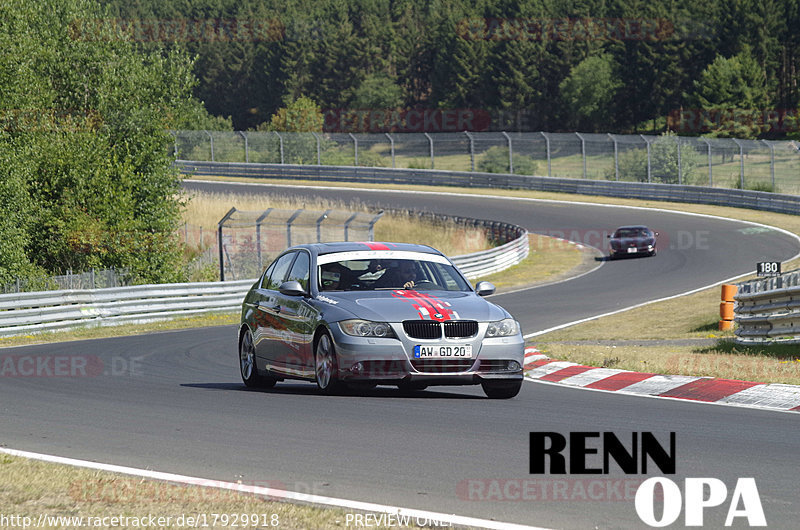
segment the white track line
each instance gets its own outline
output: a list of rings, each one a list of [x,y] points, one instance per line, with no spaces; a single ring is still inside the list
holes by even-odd
[[[92,469],[187,485],[207,487],[229,490],[263,496],[276,501],[290,501],[369,512],[384,513],[410,518],[413,523],[417,520],[491,529],[512,530],[545,530],[543,528],[434,512],[335,498],[230,482],[206,479],[142,469],[127,467],[17,450],[0,447],[0,452],[13,456],[72,466]]]

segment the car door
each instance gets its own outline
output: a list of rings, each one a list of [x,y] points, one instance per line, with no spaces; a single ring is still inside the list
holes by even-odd
[[[279,298],[279,287],[289,273],[291,266],[297,255],[297,251],[291,251],[279,257],[268,269],[258,290],[258,296],[254,307],[256,327],[254,331],[254,341],[258,366],[263,369],[275,370],[280,368],[283,350],[281,343],[285,335],[284,328],[284,322],[280,317],[281,302]]]
[[[306,296],[294,296],[278,293],[277,298],[279,306],[279,312],[277,316],[280,320],[284,336],[278,347],[280,351],[278,365],[283,372],[294,376],[308,378],[313,377],[313,360],[311,355],[312,345],[311,345],[313,325],[316,320],[316,310],[309,304]],[[311,260],[310,255],[307,251],[299,250],[285,281],[297,281],[308,294],[309,283]]]

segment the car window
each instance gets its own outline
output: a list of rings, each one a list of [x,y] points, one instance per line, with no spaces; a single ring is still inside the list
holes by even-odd
[[[367,259],[363,260],[347,260],[332,262],[319,266],[320,291],[393,289],[402,288],[409,281],[415,283],[413,289],[430,290],[467,291],[471,289],[468,283],[452,265],[422,260],[398,259]]]
[[[292,266],[286,281],[298,281],[304,290],[308,291],[309,276],[310,270],[310,258],[307,252],[299,251],[297,257],[297,258]]]
[[[266,289],[277,290],[283,282],[297,253],[295,252],[291,252],[280,256],[271,267],[272,271],[269,276],[269,281],[265,287]]]
[[[271,274],[275,267],[276,262],[272,262],[266,270],[263,275],[261,281],[260,287],[267,290],[269,283],[269,279]]]

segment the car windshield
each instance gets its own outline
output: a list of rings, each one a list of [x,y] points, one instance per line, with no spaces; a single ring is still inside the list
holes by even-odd
[[[318,267],[319,291],[357,291],[391,289],[404,289],[462,291],[471,291],[470,285],[454,267],[448,263],[443,263],[418,259],[376,259],[346,259],[325,263]]]
[[[615,232],[614,237],[617,238],[626,238],[641,237],[645,237],[649,236],[648,230],[645,228],[626,228],[624,229],[619,229]]]

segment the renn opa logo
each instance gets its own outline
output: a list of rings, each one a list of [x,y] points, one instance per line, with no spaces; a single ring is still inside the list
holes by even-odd
[[[612,432],[571,432],[568,437],[556,432],[530,432],[530,457],[529,470],[531,474],[608,474],[612,461],[626,474],[648,473],[648,463],[652,463],[665,475],[675,475],[677,458],[675,432],[670,433],[666,448],[652,432],[632,432],[627,445]],[[728,488],[724,482],[716,478],[686,478],[683,482],[683,493],[677,482],[665,477],[650,477],[637,488],[634,502],[637,516],[650,527],[663,527],[676,523],[683,509],[685,526],[703,526],[705,510],[722,506],[728,499]],[[754,478],[739,478],[731,494],[724,526],[731,526],[737,518],[744,519],[749,526],[767,526],[766,520],[757,487]],[[656,509],[656,500],[663,500],[660,517]]]

